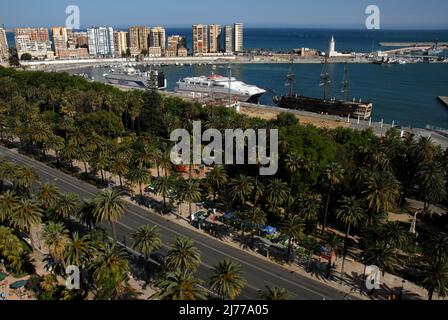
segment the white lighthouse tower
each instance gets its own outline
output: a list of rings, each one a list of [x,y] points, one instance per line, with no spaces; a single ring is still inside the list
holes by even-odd
[[[333,57],[337,55],[336,48],[336,43],[333,35],[329,43],[328,51],[327,53],[328,57]]]

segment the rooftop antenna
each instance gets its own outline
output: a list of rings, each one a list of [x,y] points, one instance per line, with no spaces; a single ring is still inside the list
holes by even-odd
[[[344,100],[347,101],[348,101],[349,89],[349,84],[348,69],[348,65],[349,64],[345,63],[344,68],[344,79],[342,83],[342,92],[344,95]]]
[[[328,86],[331,82],[328,70],[328,56],[325,56],[323,71],[322,70],[320,86],[323,86],[324,91],[324,95],[323,99],[326,100],[327,100],[328,94]]]

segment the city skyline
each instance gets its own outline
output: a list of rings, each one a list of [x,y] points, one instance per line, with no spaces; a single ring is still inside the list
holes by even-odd
[[[317,4],[305,4],[291,0],[280,0],[274,3],[264,3],[261,7],[259,2],[252,0],[237,3],[233,0],[227,1],[225,6],[216,11],[200,12],[194,8],[203,7],[205,0],[194,0],[187,3],[178,2],[174,8],[172,3],[160,3],[154,4],[139,0],[134,0],[131,6],[127,3],[107,3],[106,7],[104,0],[94,1],[77,0],[75,4],[79,6],[81,11],[81,29],[93,26],[111,26],[115,28],[126,28],[133,25],[161,25],[171,28],[186,27],[196,24],[210,24],[214,23],[225,25],[232,21],[243,21],[248,28],[273,27],[309,28],[362,29],[366,20],[365,8],[371,3],[367,1],[350,0],[344,1],[344,5],[336,4],[328,0],[324,0]],[[378,0],[374,3],[381,9],[381,24],[383,29],[448,29],[448,22],[444,15],[448,8],[448,2],[441,0],[429,0],[425,2],[398,0],[393,2],[382,0]],[[56,25],[63,25],[66,19],[65,8],[69,3],[57,3],[47,0],[36,2],[25,0],[17,0],[12,7],[4,3],[0,4],[0,24],[4,24],[6,28],[13,28],[23,26],[39,26],[50,27]],[[22,10],[25,6],[29,10]]]

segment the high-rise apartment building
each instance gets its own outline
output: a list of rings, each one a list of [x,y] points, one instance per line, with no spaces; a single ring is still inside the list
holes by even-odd
[[[187,48],[187,44],[186,37],[184,36],[177,35],[173,35],[168,37],[168,46],[172,46],[172,47],[176,46],[178,48],[182,47]]]
[[[152,27],[150,33],[150,47],[160,47],[163,53],[165,51],[166,47],[166,32],[164,28],[162,27]]]
[[[68,38],[67,29],[64,27],[52,27],[51,30],[52,30],[53,44],[56,54],[57,56],[57,51],[60,49],[66,49],[68,46]]]
[[[19,28],[15,29],[15,36],[20,36],[25,35],[29,37],[30,41],[44,41],[42,42],[50,41],[48,29],[46,28]]]
[[[149,38],[150,30],[148,27],[144,26],[135,26],[129,28],[129,46],[132,52],[136,53],[140,53],[144,50],[147,50],[149,46]]]
[[[233,53],[234,49],[233,44],[233,27],[231,26],[225,26],[224,33],[224,51],[227,53]]]
[[[174,57],[179,56],[179,50],[182,50],[182,56],[184,56],[183,50],[187,50],[186,47],[187,46],[186,41],[186,37],[184,36],[177,35],[173,35],[168,37],[168,41],[167,48],[165,52],[165,56],[170,57]]]
[[[48,29],[44,28],[19,28],[15,30],[15,37],[16,47],[19,58],[20,58],[26,53],[30,54],[32,58],[39,59],[54,59],[54,54],[49,37]]]
[[[244,50],[243,35],[243,28],[244,28],[242,23],[236,23],[234,26],[234,51],[237,52],[241,52]]]
[[[193,28],[193,53],[196,55],[207,54],[208,52],[208,30],[207,25],[193,25],[192,30]]]
[[[126,52],[128,48],[128,32],[122,31],[115,31],[114,34],[114,38],[115,46],[116,56],[121,56],[126,53]]]
[[[0,62],[4,62],[8,60],[9,56],[9,49],[6,36],[6,33],[5,29],[1,28],[0,29]]]
[[[76,32],[72,34],[74,35],[73,36],[75,47],[80,48],[87,48],[88,46],[88,39],[87,32]]]
[[[209,51],[210,53],[214,53],[221,52],[222,50],[222,29],[220,25],[214,24],[209,26],[209,31],[210,43],[209,47]]]
[[[115,56],[114,33],[113,28],[109,27],[95,27],[93,28],[88,28],[87,31],[89,51],[90,55]]]

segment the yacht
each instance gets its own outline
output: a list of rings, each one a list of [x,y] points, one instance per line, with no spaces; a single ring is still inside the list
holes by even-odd
[[[266,90],[257,87],[253,85],[249,85],[237,80],[233,77],[229,78],[218,75],[210,75],[212,76],[188,77],[178,81],[176,88],[176,92],[181,93],[197,93],[209,96],[215,99],[227,98],[231,94],[237,101],[246,102],[257,103],[261,97],[266,93]]]

